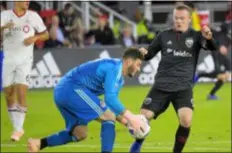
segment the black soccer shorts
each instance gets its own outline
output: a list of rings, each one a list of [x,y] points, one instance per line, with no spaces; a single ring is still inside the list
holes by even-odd
[[[192,88],[187,89],[185,90],[173,92],[169,92],[157,89],[153,86],[149,92],[143,103],[141,108],[144,109],[150,110],[150,111],[154,112],[155,115],[154,118],[155,119],[161,114],[166,111],[166,110],[171,102],[176,112],[181,108],[186,107],[191,108],[192,110],[194,109],[193,102],[193,97]]]

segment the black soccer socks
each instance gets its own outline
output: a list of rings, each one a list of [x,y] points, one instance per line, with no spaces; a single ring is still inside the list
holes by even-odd
[[[175,144],[173,149],[173,153],[181,153],[185,145],[188,138],[190,132],[190,128],[186,128],[180,125],[179,126],[177,130],[175,140]]]
[[[218,80],[215,84],[214,88],[211,90],[210,95],[215,95],[216,92],[220,89],[223,84],[223,81],[222,80]]]

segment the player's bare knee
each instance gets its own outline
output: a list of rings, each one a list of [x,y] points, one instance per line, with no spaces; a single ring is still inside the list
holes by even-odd
[[[217,79],[224,82],[228,79],[227,74],[222,74],[218,75]]]
[[[180,125],[187,128],[191,126],[192,120],[192,118],[186,118],[188,117],[184,118],[180,118]]]
[[[144,115],[148,120],[150,120],[154,118],[154,112],[150,111],[151,110],[141,109],[140,114]]]
[[[188,113],[180,115],[179,114],[179,119],[180,125],[187,128],[191,126],[192,120],[192,114]]]
[[[77,126],[73,129],[72,134],[78,141],[81,141],[87,138],[87,127],[85,126]]]
[[[191,108],[183,107],[184,108],[180,108],[178,111],[178,114],[180,125],[187,128],[191,126],[192,118],[192,112],[193,112]]]

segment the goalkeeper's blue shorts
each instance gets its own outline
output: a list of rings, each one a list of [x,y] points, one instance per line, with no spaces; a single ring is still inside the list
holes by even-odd
[[[107,106],[104,105],[97,96],[90,91],[86,89],[78,87],[74,85],[67,85],[64,87],[56,86],[55,90],[54,91],[54,96],[55,102],[65,121],[66,126],[66,130],[70,131],[71,132],[73,128],[77,125],[86,125],[91,121],[96,119],[103,115],[103,113],[107,110]]]
[[[0,92],[2,89],[2,72],[3,62],[4,54],[3,56],[3,52],[4,51],[0,50]]]

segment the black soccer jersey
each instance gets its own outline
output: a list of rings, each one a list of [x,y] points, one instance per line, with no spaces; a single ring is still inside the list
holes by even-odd
[[[212,50],[217,50],[217,45],[214,39],[210,40],[203,39],[201,32],[197,32],[192,29],[188,29],[185,33],[178,32],[172,29],[168,29],[159,33],[153,41],[148,48],[148,53],[145,57],[145,60],[149,60],[155,56],[161,50],[161,61],[160,61],[157,73],[155,77],[155,88],[166,91],[178,91],[187,89],[192,87],[193,83],[193,78],[197,61],[201,48]]]

